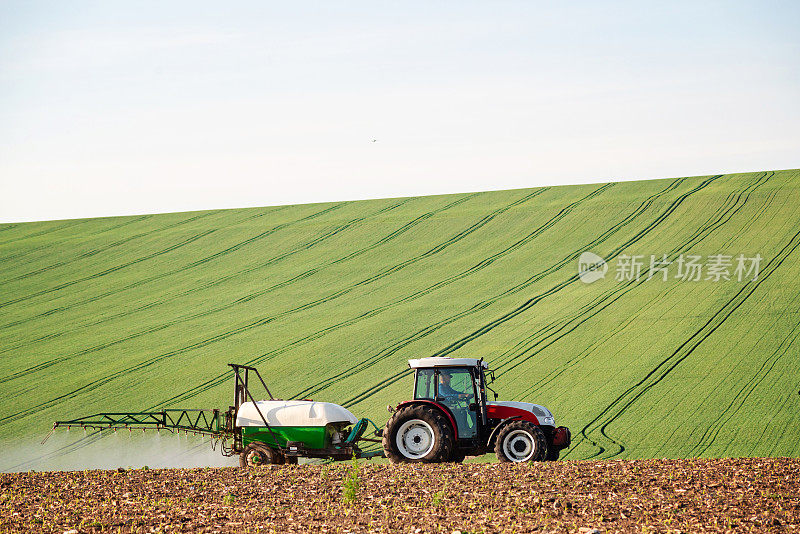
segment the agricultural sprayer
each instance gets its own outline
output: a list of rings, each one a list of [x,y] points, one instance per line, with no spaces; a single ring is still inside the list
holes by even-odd
[[[223,456],[239,455],[241,468],[264,464],[297,463],[298,458],[324,458],[338,460],[383,456],[379,438],[370,438],[362,436],[370,425],[379,430],[368,418],[357,419],[349,410],[336,404],[306,400],[280,400],[273,397],[259,372],[253,367],[229,363],[235,377],[233,403],[227,410],[213,409],[169,409],[157,411],[120,413],[101,413],[75,419],[55,422],[53,428],[72,427],[95,429],[163,430],[208,436],[219,443]],[[251,389],[252,376],[257,378],[270,400],[256,400]]]
[[[523,402],[501,402],[487,384],[495,378],[483,359],[435,357],[409,360],[409,366],[414,372],[413,397],[389,409],[393,414],[384,427],[380,429],[368,418],[358,419],[343,406],[327,402],[275,399],[258,371],[253,367],[229,363],[235,376],[234,403],[225,411],[214,409],[197,410],[179,409],[132,413],[102,413],[67,421],[57,421],[53,428],[73,426],[96,429],[148,429],[178,431],[209,436],[220,443],[225,456],[239,455],[241,467],[249,467],[264,464],[297,463],[298,458],[322,458],[338,460],[384,456],[393,462],[461,462],[467,456],[478,456],[493,451],[501,462],[557,460],[560,451],[570,445],[570,431],[565,427],[556,427],[553,414],[541,405]],[[251,372],[259,380],[270,400],[256,400],[250,389]],[[374,429],[373,437],[363,436],[371,425]],[[487,399],[487,389],[494,394],[494,402]]]

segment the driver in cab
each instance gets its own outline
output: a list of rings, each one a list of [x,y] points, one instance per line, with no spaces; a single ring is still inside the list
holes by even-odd
[[[451,386],[453,371],[443,370],[439,372],[438,396],[451,410],[457,422],[459,437],[473,437],[475,430],[475,422],[467,403],[473,395],[464,391],[459,391]],[[463,387],[468,388],[472,382],[463,379],[468,377],[467,373],[458,372],[457,384],[461,385],[463,382]]]
[[[439,374],[439,380],[438,395],[441,397],[446,397],[464,399],[472,396],[464,392],[455,390],[451,386],[452,372],[448,371],[441,371]]]

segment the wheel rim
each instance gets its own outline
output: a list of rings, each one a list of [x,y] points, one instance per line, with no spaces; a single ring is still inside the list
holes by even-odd
[[[262,452],[255,450],[249,452],[246,458],[246,462],[248,466],[255,467],[265,464],[265,456]]]
[[[535,450],[534,439],[529,433],[523,430],[514,430],[505,437],[503,444],[503,449],[506,456],[511,462],[522,462],[530,460],[534,456]]]
[[[406,457],[412,459],[420,459],[426,456],[433,448],[435,444],[435,437],[432,427],[425,421],[418,419],[412,419],[402,424],[397,433],[396,441],[399,451]]]

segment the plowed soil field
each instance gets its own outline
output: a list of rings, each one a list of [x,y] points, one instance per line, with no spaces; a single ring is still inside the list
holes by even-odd
[[[249,470],[230,468],[95,471],[0,474],[0,531],[97,532],[201,531],[206,532],[521,532],[800,532],[800,459],[743,459],[585,461],[526,464],[406,465],[398,466],[363,464],[356,469],[351,465],[268,466]]]

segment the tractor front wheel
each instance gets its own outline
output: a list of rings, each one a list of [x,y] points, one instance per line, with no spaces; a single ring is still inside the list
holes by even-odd
[[[543,461],[547,456],[547,443],[545,435],[539,427],[528,421],[514,421],[502,428],[497,437],[495,445],[495,452],[500,462],[512,462],[516,463],[530,461]]]
[[[276,464],[281,463],[282,456],[271,448],[262,443],[255,442],[246,446],[244,450],[240,454],[239,462],[241,468],[255,467],[270,464]]]
[[[384,430],[382,439],[383,447],[387,457],[392,463],[411,462],[431,463],[447,461],[450,457],[454,444],[454,433],[450,424],[442,413],[437,409],[426,406],[413,405],[398,410],[388,421]]]

